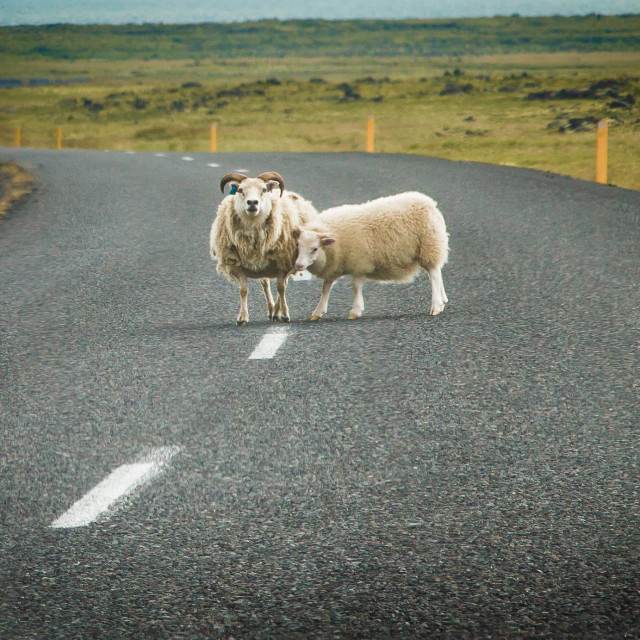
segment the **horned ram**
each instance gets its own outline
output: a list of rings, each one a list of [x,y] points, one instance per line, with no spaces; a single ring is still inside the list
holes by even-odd
[[[285,295],[288,277],[294,272],[297,247],[293,231],[300,226],[309,222],[318,214],[310,202],[298,194],[285,189],[284,180],[277,172],[269,171],[252,178],[240,173],[228,173],[221,179],[220,188],[224,195],[226,186],[230,184],[230,193],[220,203],[210,231],[210,255],[217,260],[217,270],[230,281],[239,284],[240,310],[236,323],[242,327],[249,322],[248,303],[248,279],[258,279],[262,285],[268,309],[269,318],[276,321],[288,322],[290,318]],[[277,297],[275,303],[271,294],[270,279],[277,280]]]

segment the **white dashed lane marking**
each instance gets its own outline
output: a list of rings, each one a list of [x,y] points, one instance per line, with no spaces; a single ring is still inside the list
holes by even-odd
[[[160,474],[180,449],[176,447],[162,447],[154,450],[146,457],[135,463],[120,466],[82,498],[75,503],[49,526],[53,528],[75,528],[89,525],[111,509],[117,501],[130,494]]]
[[[182,160],[187,161],[194,161],[194,158],[189,156],[184,156],[183,155]]]
[[[257,359],[270,359],[274,357],[278,350],[287,339],[289,333],[287,328],[273,328],[265,335],[249,357],[250,360]]]

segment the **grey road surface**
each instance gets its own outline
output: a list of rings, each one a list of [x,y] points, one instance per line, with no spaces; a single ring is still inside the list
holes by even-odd
[[[640,638],[640,489],[639,444],[640,193],[533,171],[409,156],[346,154],[171,154],[1,149],[0,160],[16,160],[34,172],[38,190],[10,212],[0,227],[0,638]],[[271,358],[249,358],[272,330],[257,282],[250,291],[250,325],[237,328],[238,290],[217,274],[208,254],[208,231],[218,203],[220,176],[233,170],[281,172],[288,187],[305,195],[321,208],[417,188],[438,200],[451,234],[451,257],[442,274],[450,301],[442,316],[430,317],[428,277],[403,285],[365,284],[365,317],[347,321],[352,295],[348,280],[336,284],[326,319],[314,324],[306,320],[319,298],[319,281],[291,282],[288,297],[292,318]],[[108,485],[118,497],[85,524],[57,527],[73,508],[83,510]]]

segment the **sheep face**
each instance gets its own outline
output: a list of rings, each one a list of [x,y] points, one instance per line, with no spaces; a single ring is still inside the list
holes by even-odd
[[[334,243],[335,239],[325,234],[307,229],[299,229],[296,231],[297,239],[297,256],[295,265],[296,271],[303,271],[315,263],[324,254],[323,248]]]
[[[268,217],[271,212],[273,202],[270,193],[274,188],[279,186],[277,182],[273,180],[265,181],[259,178],[248,178],[240,182],[234,181],[231,182],[231,192],[234,198],[234,210],[238,216],[245,216],[249,218]]]

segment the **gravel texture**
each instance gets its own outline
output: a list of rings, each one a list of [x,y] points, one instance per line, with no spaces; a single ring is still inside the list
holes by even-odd
[[[639,406],[640,194],[539,172],[410,156],[347,154],[192,154],[190,163],[180,155],[0,149],[0,158],[30,162],[39,190],[8,213],[0,231],[0,638],[640,638]],[[326,320],[306,322],[320,295],[320,282],[292,282],[287,295],[292,316],[287,340],[272,360],[246,360],[270,326],[257,284],[250,291],[250,326],[236,328],[237,290],[216,273],[208,255],[208,234],[224,172],[241,169],[280,172],[288,185],[322,208],[417,188],[438,200],[451,234],[451,259],[442,273],[450,302],[442,316],[430,317],[427,275],[408,285],[365,284],[365,314],[359,322],[346,321],[352,296],[348,280],[336,284]],[[51,522],[113,470],[160,446],[180,446],[167,471],[98,523],[76,530],[50,529]]]

